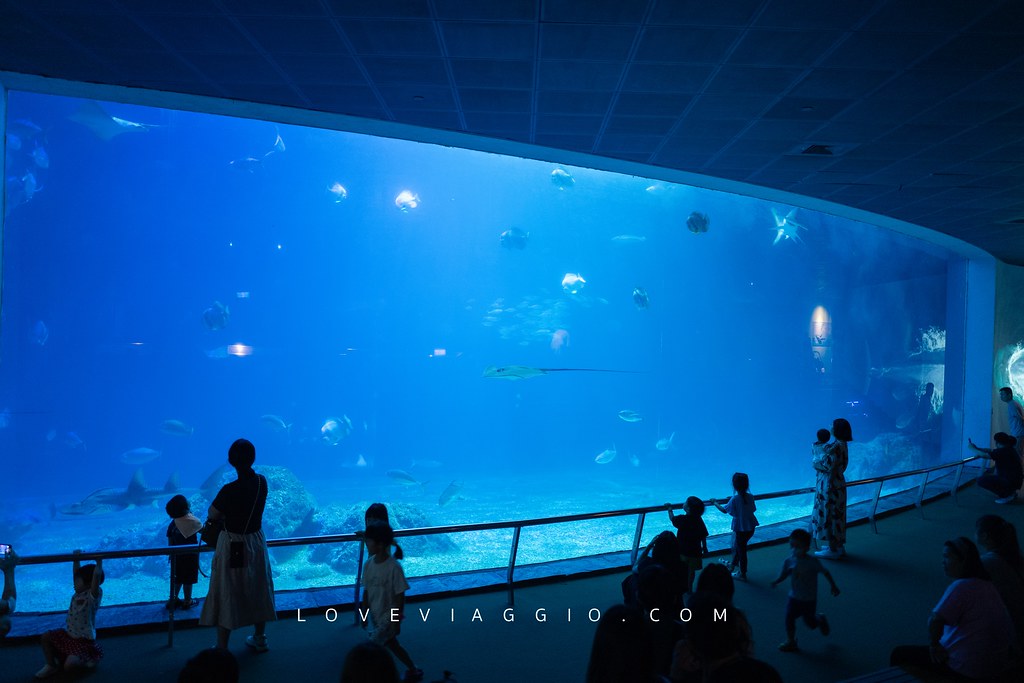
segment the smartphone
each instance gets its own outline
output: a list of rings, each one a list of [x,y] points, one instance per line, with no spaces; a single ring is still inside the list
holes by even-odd
[[[11,551],[11,546],[7,544],[0,544],[0,556],[6,557]]]

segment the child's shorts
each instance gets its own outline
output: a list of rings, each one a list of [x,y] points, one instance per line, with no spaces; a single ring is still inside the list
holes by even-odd
[[[71,655],[76,656],[85,664],[98,662],[103,656],[103,651],[96,641],[82,638],[74,638],[64,629],[57,629],[46,632],[54,649],[57,652],[62,663]]]
[[[685,555],[681,555],[680,557],[684,565],[685,565],[691,570],[695,571],[699,570],[703,568],[703,563],[701,557],[690,557]]]

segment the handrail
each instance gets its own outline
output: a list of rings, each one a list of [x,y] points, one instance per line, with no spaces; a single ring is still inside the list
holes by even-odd
[[[395,530],[395,537],[417,536],[484,531],[503,529],[518,529],[531,526],[540,526],[635,515],[644,515],[665,510],[665,505],[606,511],[521,520],[450,525]],[[105,560],[157,556],[168,556],[199,552],[213,552],[212,546],[184,546],[161,547],[51,554],[19,557],[19,565],[50,564],[101,559]],[[272,548],[362,541],[361,531],[352,533],[287,538],[268,540],[267,545]],[[855,487],[909,477],[955,467],[959,468],[982,456],[971,456],[965,459],[930,467],[847,482],[847,489]],[[760,501],[814,493],[814,486],[754,495],[754,499]],[[683,504],[671,504],[673,509],[680,508]],[[510,558],[510,564],[515,561],[514,553]],[[639,544],[639,533],[634,541]],[[714,499],[708,499],[705,503],[711,503]]]

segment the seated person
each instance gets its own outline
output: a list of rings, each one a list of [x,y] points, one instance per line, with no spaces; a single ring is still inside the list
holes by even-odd
[[[929,646],[898,646],[890,654],[890,665],[919,667],[948,675],[951,671],[967,678],[988,678],[1000,674],[1009,664],[1012,645],[1013,624],[997,590],[988,577],[975,544],[967,538],[959,537],[944,544],[942,559],[944,573],[953,580],[932,612],[928,624]]]

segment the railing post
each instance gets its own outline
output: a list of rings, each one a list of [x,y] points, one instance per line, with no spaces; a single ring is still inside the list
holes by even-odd
[[[958,505],[958,494],[959,486],[964,468],[964,463],[962,460],[957,468],[951,492],[952,497],[955,505]]]
[[[508,602],[509,606],[514,606],[514,595],[513,578],[521,530],[522,526],[516,526],[514,529],[507,574]]]
[[[923,500],[929,476],[929,471],[924,471],[922,482],[920,486],[919,491],[915,505],[921,512],[923,517]]]
[[[877,535],[876,516],[876,512],[884,482],[880,481],[877,488],[874,496],[870,514],[869,517],[873,532]]]
[[[360,542],[359,547],[357,565],[357,570],[354,587],[353,605],[354,619],[354,624],[358,626],[361,620],[359,609],[360,607],[360,595],[361,577],[364,555],[364,543]]]
[[[641,512],[638,516],[634,537],[631,550],[630,561],[630,568],[635,565],[639,551],[639,546],[641,542],[646,513]]]

